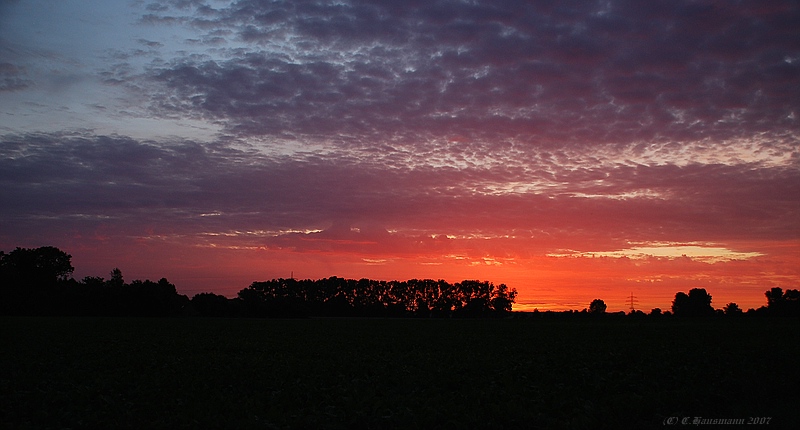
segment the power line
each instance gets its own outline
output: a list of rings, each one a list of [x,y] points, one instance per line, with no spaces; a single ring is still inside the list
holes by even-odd
[[[630,306],[630,310],[633,311],[635,310],[635,304],[639,303],[638,302],[637,298],[633,295],[633,292],[631,292],[630,296],[627,300]]]

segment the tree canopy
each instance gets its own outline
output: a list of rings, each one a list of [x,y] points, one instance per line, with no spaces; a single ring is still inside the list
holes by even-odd
[[[443,280],[415,279],[404,281],[381,281],[366,279],[359,280],[331,277],[317,280],[274,279],[270,281],[256,282],[239,292],[238,297],[246,313],[255,316],[401,316],[408,315],[438,317],[446,316],[471,317],[498,315],[510,312],[517,293],[504,284],[496,285],[488,281],[467,280],[453,284]]]
[[[607,311],[607,306],[603,300],[599,299],[595,299],[590,303],[589,307],[588,312],[592,314],[603,314]]]
[[[789,289],[784,292],[782,288],[776,287],[764,292],[767,299],[767,310],[772,314],[782,316],[787,316],[792,315],[796,316],[800,315],[800,290],[794,289]]]
[[[690,290],[688,294],[681,292],[676,293],[675,298],[672,304],[672,312],[677,316],[706,316],[714,314],[714,310],[711,305],[712,297],[705,289],[699,288],[695,288]]]
[[[496,285],[488,281],[467,280],[454,284],[441,280],[378,281],[367,279],[354,280],[335,277],[317,280],[277,279],[255,282],[243,290],[233,299],[211,293],[201,293],[190,299],[177,293],[177,288],[163,277],[157,283],[149,280],[126,282],[119,267],[111,270],[109,279],[89,276],[77,281],[70,277],[74,270],[70,255],[53,246],[32,249],[18,248],[8,254],[0,253],[0,313],[8,315],[166,316],[179,315],[279,317],[330,316],[369,316],[480,317],[502,315],[511,312],[517,293],[504,284]]]

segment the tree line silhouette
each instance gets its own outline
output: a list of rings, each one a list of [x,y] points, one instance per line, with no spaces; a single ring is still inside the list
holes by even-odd
[[[333,317],[485,317],[505,315],[511,312],[517,293],[503,284],[498,285],[485,281],[467,280],[453,284],[440,280],[379,281],[367,279],[356,280],[334,277],[316,280],[274,279],[270,281],[254,282],[232,299],[212,293],[200,293],[191,298],[177,293],[176,287],[164,278],[157,282],[136,280],[126,284],[120,269],[114,268],[107,280],[101,277],[86,277],[79,281],[72,278],[71,256],[55,247],[42,247],[33,249],[17,248],[9,253],[0,252],[0,312],[5,315],[144,316],[282,317],[328,316]]]
[[[165,316],[180,315],[191,302],[186,296],[178,294],[175,286],[163,278],[157,282],[136,280],[130,283],[125,283],[120,270],[114,268],[108,281],[101,277],[86,277],[79,282],[70,277],[74,270],[71,264],[71,256],[57,248],[48,246],[33,249],[17,248],[9,253],[0,252],[0,311],[5,315],[67,315],[90,316]]]
[[[0,315],[134,316],[271,317],[490,317],[510,315],[518,293],[504,284],[496,285],[488,281],[467,280],[453,284],[443,280],[419,279],[400,281],[357,280],[334,277],[316,280],[277,279],[253,283],[232,299],[209,292],[197,294],[191,298],[177,293],[176,287],[163,277],[158,282],[135,280],[127,284],[119,268],[112,269],[109,279],[88,276],[79,281],[72,278],[71,256],[57,248],[48,246],[33,249],[17,248],[7,254],[0,250]],[[705,289],[698,288],[676,293],[670,310],[652,309],[649,316],[699,317],[719,315],[800,316],[800,291],[775,287],[765,292],[768,304],[757,309],[741,310],[736,303],[729,303],[722,309],[714,309],[711,304],[712,298]],[[595,299],[582,311],[527,313],[526,314],[607,316],[607,306],[602,299]],[[644,311],[633,310],[627,315],[644,316]],[[626,315],[623,311],[610,315]]]
[[[551,315],[556,314],[596,316],[606,315],[627,316],[639,317],[648,315],[654,317],[671,316],[685,317],[738,316],[791,316],[800,317],[800,292],[796,289],[790,289],[785,291],[779,287],[774,287],[764,293],[767,298],[767,305],[754,309],[749,309],[745,312],[734,302],[727,303],[722,309],[716,309],[711,306],[712,297],[704,288],[694,288],[687,293],[677,292],[671,306],[671,310],[663,311],[659,308],[654,308],[647,314],[640,310],[632,310],[627,314],[623,311],[611,313],[606,313],[607,307],[602,299],[593,299],[588,308],[578,311],[550,312],[543,312],[533,311],[535,315],[544,314]]]

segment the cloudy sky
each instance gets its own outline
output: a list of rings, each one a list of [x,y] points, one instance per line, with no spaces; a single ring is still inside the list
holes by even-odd
[[[0,0],[0,249],[54,245],[73,255],[75,277],[102,276],[119,266],[127,280],[166,277],[186,295],[209,291],[232,296],[255,280],[294,277],[483,279],[519,289],[517,309],[584,309],[594,297],[604,299],[611,310],[626,310],[632,293],[639,309],[669,308],[674,292],[706,287],[717,309],[734,300],[743,308],[765,305],[764,291],[772,287],[800,288],[800,7],[796,1],[412,1],[260,1]]]

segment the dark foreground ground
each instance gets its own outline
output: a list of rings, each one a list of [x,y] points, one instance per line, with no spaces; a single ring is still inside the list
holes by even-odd
[[[344,429],[427,428],[431,429],[510,428],[728,428],[732,427],[791,428],[800,424],[800,325],[796,319],[719,318],[711,320],[652,319],[480,320],[334,319],[287,320],[193,319],[0,318],[0,428],[340,428]],[[741,419],[768,424],[682,426],[681,419]]]

